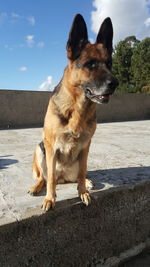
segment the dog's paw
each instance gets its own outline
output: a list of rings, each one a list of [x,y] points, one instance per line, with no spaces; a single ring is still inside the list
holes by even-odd
[[[45,185],[45,180],[41,180],[43,181],[38,181],[38,183],[30,188],[28,192],[30,195],[35,196],[40,192]]]
[[[86,178],[85,180],[86,184],[86,189],[88,190],[92,190],[94,188],[94,184],[91,180]]]
[[[91,204],[91,198],[89,193],[87,192],[80,194],[80,197],[83,203],[87,206],[90,204]]]
[[[36,196],[38,193],[37,189],[36,191],[35,188],[36,187],[31,187],[28,192],[28,194],[30,194],[32,196]]]
[[[43,201],[41,208],[44,210],[42,211],[48,211],[50,209],[54,208],[55,204],[55,199],[49,199],[45,198]]]

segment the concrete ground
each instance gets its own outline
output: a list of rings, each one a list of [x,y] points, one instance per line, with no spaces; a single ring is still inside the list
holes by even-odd
[[[131,184],[135,184],[150,180],[150,121],[138,121],[134,122],[124,122],[116,123],[98,124],[96,132],[93,138],[88,159],[88,175],[94,182],[95,186],[94,190],[105,190],[114,187],[125,186]],[[32,160],[34,148],[37,143],[40,142],[42,129],[40,128],[32,128],[28,129],[1,130],[0,135],[1,137],[0,148],[0,218],[1,222],[19,220],[24,213],[31,208],[41,205],[45,193],[44,191],[38,196],[34,197],[27,194],[29,188],[34,184],[34,180],[32,178]],[[57,202],[66,199],[71,199],[77,197],[76,184],[57,185]]]
[[[79,266],[85,267],[89,266],[106,267],[116,266],[133,256],[138,254],[150,245],[150,136],[150,121],[141,121],[99,124],[98,123],[96,132],[93,138],[88,159],[88,175],[93,181],[95,185],[92,195],[92,204],[88,207],[84,207],[77,195],[76,184],[66,184],[57,186],[57,200],[55,210],[44,214],[40,208],[45,193],[44,189],[40,195],[34,197],[27,194],[28,190],[34,183],[32,176],[32,162],[34,147],[41,139],[42,128],[3,130],[0,131],[1,142],[0,143],[0,260],[0,267],[36,266],[37,267],[59,266],[64,267]],[[131,261],[131,265],[122,265],[125,266],[134,266]],[[146,263],[150,256],[146,256]]]

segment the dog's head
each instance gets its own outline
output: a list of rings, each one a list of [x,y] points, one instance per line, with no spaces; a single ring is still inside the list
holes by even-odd
[[[84,91],[86,97],[92,101],[98,103],[107,103],[111,94],[113,94],[118,83],[115,77],[111,74],[112,58],[112,49],[113,29],[112,24],[110,18],[106,18],[102,24],[98,33],[95,44],[91,44],[88,40],[88,37],[86,24],[83,18],[80,14],[77,14],[74,19],[70,32],[69,37],[67,44],[67,55],[69,60],[68,69],[69,74],[68,75],[69,82],[75,87],[79,88]]]

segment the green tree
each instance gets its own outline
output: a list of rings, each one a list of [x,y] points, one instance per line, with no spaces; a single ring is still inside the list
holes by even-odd
[[[113,55],[113,65],[112,69],[114,74],[117,78],[119,80],[119,84],[118,91],[123,92],[134,92],[134,87],[131,81],[132,81],[131,63],[131,59],[133,54],[134,49],[135,49],[139,42],[136,38],[135,36],[130,36],[121,41],[116,45]]]
[[[135,87],[138,92],[150,92],[150,38],[145,38],[144,40],[140,42],[134,50],[131,61],[131,65],[132,81]]]

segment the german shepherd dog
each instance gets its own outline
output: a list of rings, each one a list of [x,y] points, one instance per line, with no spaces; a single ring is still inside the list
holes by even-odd
[[[91,140],[96,128],[96,103],[108,103],[109,97],[114,91],[117,85],[117,81],[113,76],[111,72],[112,58],[112,47],[113,29],[110,17],[105,19],[100,28],[95,44],[91,44],[88,40],[86,23],[81,15],[77,14],[74,19],[70,32],[66,48],[67,50],[68,64],[64,71],[63,78],[55,88],[51,96],[45,118],[43,132],[43,141],[37,145],[34,155],[33,166],[33,173],[37,180],[37,184],[28,191],[33,195],[39,192],[45,184],[47,179],[47,192],[42,205],[43,210],[46,211],[54,207],[56,196],[56,184],[68,182],[78,182],[78,193],[83,203],[88,206],[91,202],[91,197],[86,187],[91,186],[90,180],[86,179],[87,163],[87,159]]]

